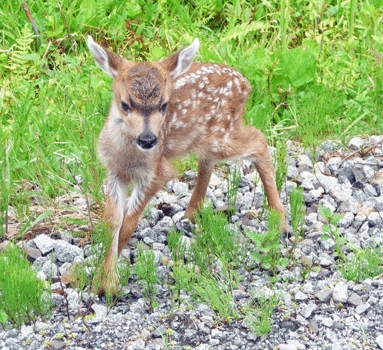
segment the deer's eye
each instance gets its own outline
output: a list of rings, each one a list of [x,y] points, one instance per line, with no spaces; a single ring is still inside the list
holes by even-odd
[[[122,101],[121,102],[121,106],[123,110],[123,111],[127,112],[131,110],[130,106],[126,103]]]
[[[166,108],[167,110],[168,103],[167,102],[165,103],[160,107],[160,111],[163,112],[165,112]]]

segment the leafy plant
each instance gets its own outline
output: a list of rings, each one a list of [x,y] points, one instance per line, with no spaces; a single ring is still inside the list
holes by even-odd
[[[46,290],[44,281],[37,278],[37,273],[32,270],[26,257],[15,244],[9,243],[8,248],[4,250],[0,257],[0,291],[1,295],[0,302],[0,308],[3,324],[7,320],[17,327],[21,327],[22,324],[33,322],[39,317],[45,320],[50,316],[51,306],[51,293],[50,288]]]
[[[246,317],[244,321],[246,325],[252,332],[258,336],[267,336],[271,332],[272,328],[272,313],[275,308],[279,304],[280,298],[280,294],[276,293],[271,293],[268,299],[261,291],[258,291],[255,296],[252,297],[252,302],[246,309]]]
[[[346,244],[347,240],[338,232],[336,225],[344,216],[343,214],[335,213],[333,215],[329,209],[324,207],[320,203],[319,209],[319,213],[327,220],[329,224],[325,224],[321,227],[321,231],[326,232],[321,236],[321,240],[324,241],[330,239],[330,238],[334,240],[336,253],[334,253],[334,256],[338,256],[341,261],[344,262],[346,258],[345,259],[345,254],[343,251],[342,246]]]
[[[339,265],[339,270],[347,281],[361,282],[368,278],[373,278],[382,274],[383,272],[383,265],[382,248],[380,245],[378,248],[372,247],[365,247],[361,249],[355,249],[351,257],[347,259]]]
[[[231,261],[236,264],[246,267],[245,259],[248,249],[246,240],[241,240],[241,234],[238,228],[228,226],[227,218],[221,213],[214,213],[211,205],[201,209],[199,214],[195,218],[197,228],[193,231],[195,234],[195,241],[191,248],[193,257],[193,261],[203,273],[206,269],[211,269],[216,257]]]
[[[194,287],[193,295],[200,300],[209,304],[213,310],[217,312],[221,316],[224,321],[229,322],[234,319],[238,319],[240,315],[235,306],[233,294],[229,284],[222,281],[218,276],[213,274],[209,272],[205,272],[199,276],[198,282]]]
[[[239,169],[238,170],[236,166],[234,166],[232,171],[228,170],[228,175],[226,179],[227,180],[228,190],[227,194],[229,210],[232,214],[234,214],[236,209],[235,208],[235,204],[236,204],[239,187],[241,180],[241,173]]]
[[[140,246],[138,246],[137,251],[137,256],[138,260],[134,267],[134,271],[137,276],[139,285],[141,286],[143,293],[146,299],[153,309],[156,305],[155,299],[157,291],[157,281],[158,283],[157,271],[155,263],[155,255],[152,249],[150,250],[145,250]]]
[[[265,234],[259,233],[253,233],[248,230],[245,230],[246,235],[252,240],[255,246],[254,252],[251,252],[250,255],[252,259],[260,263],[260,264],[264,269],[272,271],[275,277],[276,266],[280,266],[283,268],[287,266],[288,262],[287,258],[282,258],[281,255],[280,231],[281,225],[281,221],[280,214],[272,208],[268,214],[269,229]]]
[[[304,232],[303,231],[304,227],[306,210],[304,202],[303,188],[299,187],[297,189],[293,189],[289,194],[290,199],[291,217],[291,227],[292,225],[294,235],[299,236],[297,235],[303,236]]]

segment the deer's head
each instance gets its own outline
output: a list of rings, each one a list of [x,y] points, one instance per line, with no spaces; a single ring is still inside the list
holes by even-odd
[[[88,36],[88,46],[99,68],[109,75],[114,78],[113,85],[114,98],[118,108],[118,111],[130,134],[136,141],[137,146],[141,151],[145,152],[153,150],[157,144],[159,132],[164,121],[168,104],[173,90],[173,81],[188,70],[198,50],[199,44],[197,37],[191,45],[157,62],[149,63],[139,63],[125,60],[116,54],[96,44],[91,36]]]

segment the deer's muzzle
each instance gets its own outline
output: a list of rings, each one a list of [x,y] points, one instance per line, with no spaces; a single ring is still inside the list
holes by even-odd
[[[145,132],[145,131],[139,135],[136,141],[139,148],[143,151],[149,151],[153,149],[157,143],[158,139],[152,132],[149,131]]]

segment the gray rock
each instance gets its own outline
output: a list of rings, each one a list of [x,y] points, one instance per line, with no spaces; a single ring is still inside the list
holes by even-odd
[[[366,185],[363,191],[364,191],[365,194],[369,197],[377,197],[378,195],[378,194],[376,190],[372,185],[368,184],[366,184]]]
[[[358,305],[355,310],[358,315],[359,313],[359,315],[363,313],[368,310],[371,306],[369,303],[363,303],[359,305]]]
[[[320,185],[321,186],[325,189],[326,193],[329,193],[330,189],[335,186],[337,186],[338,182],[336,178],[334,177],[327,176],[322,174],[316,174],[316,177],[313,182],[314,186]]]
[[[347,284],[341,281],[335,287],[333,291],[333,298],[334,302],[346,303],[348,299],[348,288]]]
[[[367,219],[370,226],[380,226],[380,228],[383,224],[383,213],[377,212],[373,212],[369,214]]]
[[[64,341],[60,340],[53,340],[52,342],[51,340],[50,347],[54,350],[60,350],[64,349],[65,345],[66,346]]]
[[[39,235],[33,240],[35,244],[40,251],[42,255],[45,255],[52,251],[54,249],[55,241],[46,235],[44,234],[40,234],[42,235]]]
[[[95,312],[96,316],[102,318],[100,317],[105,317],[107,314],[107,310],[106,306],[102,305],[103,304],[98,304],[94,303],[93,305],[92,303],[92,308]]]
[[[71,310],[75,310],[77,311],[79,307],[79,297],[78,292],[70,288],[67,288],[66,290],[68,303]]]
[[[352,188],[348,186],[344,185],[336,185],[332,187],[329,192],[330,195],[335,201],[338,205],[350,198],[352,197]]]
[[[127,347],[128,350],[144,350],[146,346],[145,341],[141,339],[137,339],[139,340],[135,340],[132,344]]]
[[[350,212],[347,212],[344,216],[338,223],[337,225],[338,227],[347,228],[351,225],[354,220],[354,214]]]
[[[299,155],[298,158],[298,167],[303,167],[311,169],[313,168],[313,165],[311,159],[306,155]]]
[[[357,137],[353,137],[349,142],[348,147],[353,150],[358,151],[360,151],[363,146],[364,142],[361,138]]]
[[[362,304],[363,303],[361,298],[357,293],[353,292],[348,299],[348,303],[349,303],[354,306],[357,306]]]
[[[52,302],[55,307],[60,308],[66,305],[66,301],[64,297],[64,296],[54,293],[52,293]]]
[[[72,245],[67,242],[60,240],[55,242],[54,251],[55,251],[55,255],[58,261],[62,263],[67,262],[73,262],[74,259],[78,256],[83,256],[83,252],[82,249],[76,246]]]
[[[308,323],[308,327],[311,333],[317,333],[319,332],[319,328],[317,323],[315,319],[313,319]]]
[[[379,334],[376,338],[375,340],[379,347],[379,348],[383,349],[383,334]]]
[[[327,303],[330,300],[333,293],[333,289],[328,288],[324,288],[315,294],[315,297],[320,300],[319,301],[323,303]]]
[[[33,262],[38,258],[42,256],[41,252],[39,249],[31,247],[25,246],[23,248],[27,257],[28,261]]]
[[[333,175],[338,175],[339,171],[339,166],[342,161],[342,158],[338,157],[333,157],[332,159],[331,157],[327,163],[326,168],[325,170]]]
[[[316,311],[318,307],[317,306],[315,302],[310,302],[308,305],[304,304],[301,306],[300,313],[303,317],[307,319],[308,318],[312,315],[314,311]]]
[[[298,301],[303,301],[308,299],[308,296],[302,292],[301,291],[297,291],[295,295],[295,300]]]
[[[41,268],[41,270],[45,275],[47,278],[48,279],[54,278],[58,277],[58,268],[56,264],[51,261],[51,259],[47,259],[43,264]]]
[[[352,185],[355,181],[355,176],[353,171],[354,167],[354,166],[353,162],[347,160],[345,161],[344,161],[339,172],[339,178],[344,176],[344,178],[345,176]]]
[[[360,202],[354,198],[349,198],[340,204],[337,210],[339,212],[350,212],[354,214],[355,214],[359,213],[362,209],[362,206]]]
[[[370,182],[374,177],[374,171],[371,166],[360,164],[355,164],[353,171],[356,181],[361,181],[359,182],[365,183]]]
[[[21,335],[21,339],[24,340],[31,336],[34,333],[33,326],[29,325],[31,326],[22,325],[20,329]]]
[[[183,182],[176,182],[173,186],[173,191],[175,195],[179,196],[183,196],[187,194],[189,190],[188,184]]]
[[[174,224],[172,218],[166,216],[162,218],[153,228],[154,231],[157,231],[165,233],[169,232],[171,228],[172,228]]]

